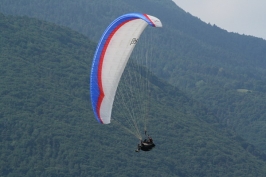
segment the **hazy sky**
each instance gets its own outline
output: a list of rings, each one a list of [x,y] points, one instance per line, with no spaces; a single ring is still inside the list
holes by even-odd
[[[194,16],[199,17],[201,20],[211,24],[215,24],[217,26],[230,32],[236,32],[242,34],[250,35],[266,39],[266,0],[173,0],[179,7],[188,12]]]

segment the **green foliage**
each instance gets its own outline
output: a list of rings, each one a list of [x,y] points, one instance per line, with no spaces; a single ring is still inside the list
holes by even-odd
[[[67,26],[88,36],[94,41],[98,41],[103,31],[110,23],[114,19],[122,14],[132,12],[141,12],[153,15],[162,20],[163,28],[159,30],[146,30],[148,35],[152,33],[154,45],[148,46],[154,49],[154,59],[150,69],[158,76],[171,84],[176,86],[188,94],[194,99],[202,103],[218,117],[221,125],[235,131],[251,143],[257,146],[266,153],[266,142],[264,128],[266,126],[265,117],[265,111],[266,89],[265,80],[266,73],[265,69],[266,63],[266,43],[263,39],[231,33],[221,29],[215,25],[206,24],[177,7],[171,0],[114,0],[110,1],[102,0],[66,0],[62,1],[38,0],[1,0],[0,5],[0,11],[6,14],[21,15],[25,15],[53,22],[62,25]],[[240,94],[236,89],[246,89],[252,92],[249,94]],[[142,48],[148,47],[140,44],[138,45]],[[15,41],[18,43],[22,43],[26,41]],[[0,28],[6,28],[2,24]],[[28,54],[32,52],[25,50]],[[55,61],[59,61],[55,56]]]
[[[0,15],[0,29],[1,42],[0,69],[1,75],[0,86],[0,176],[21,176],[25,177],[46,176],[135,176],[242,176],[263,176],[266,172],[266,161],[261,157],[263,153],[254,156],[250,151],[258,151],[244,141],[232,135],[227,135],[217,131],[217,122],[215,117],[199,103],[187,97],[184,93],[153,76],[150,79],[153,91],[151,112],[153,120],[150,124],[150,130],[157,146],[153,151],[137,153],[133,152],[137,141],[113,124],[101,126],[94,118],[89,101],[89,69],[96,45],[83,36],[69,29],[26,17],[7,17]]]

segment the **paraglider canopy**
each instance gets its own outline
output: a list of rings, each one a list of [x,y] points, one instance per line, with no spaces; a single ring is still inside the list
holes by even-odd
[[[101,38],[95,53],[91,70],[90,87],[91,102],[92,104],[94,114],[99,123],[105,124],[109,124],[111,120],[111,116],[113,103],[119,81],[129,58],[134,48],[137,43],[140,36],[144,29],[149,25],[153,27],[162,27],[161,21],[157,18],[153,16],[145,14],[135,13],[129,13],[131,14],[126,14],[119,17],[110,24],[103,34]]]

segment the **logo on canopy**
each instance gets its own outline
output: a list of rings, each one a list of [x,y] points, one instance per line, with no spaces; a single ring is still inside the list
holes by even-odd
[[[133,38],[131,41],[130,45],[133,45],[131,44],[135,45],[138,41],[138,39],[137,38]]]

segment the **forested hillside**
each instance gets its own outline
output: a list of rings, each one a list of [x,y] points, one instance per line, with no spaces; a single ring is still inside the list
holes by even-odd
[[[154,115],[150,124],[150,130],[156,144],[156,148],[149,152],[134,153],[137,141],[134,137],[121,130],[118,126],[112,124],[104,126],[97,123],[93,116],[89,99],[89,76],[91,61],[96,44],[92,42],[86,37],[67,28],[61,27],[42,21],[25,17],[13,17],[0,14],[0,86],[0,176],[30,177],[41,176],[85,176],[177,176],[181,177],[190,176],[234,176],[264,176],[266,172],[266,160],[265,155],[256,151],[254,147],[233,134],[218,132],[216,118],[202,105],[196,101],[190,99],[179,90],[153,76],[151,80],[153,93],[151,111]]]
[[[266,142],[265,133],[266,127],[265,116],[266,94],[266,85],[265,81],[266,77],[266,41],[255,37],[236,34],[225,31],[214,25],[206,24],[199,19],[190,15],[178,7],[170,0],[114,0],[110,1],[102,0],[79,0],[73,1],[69,0],[59,1],[37,0],[2,0],[0,3],[0,11],[6,14],[25,15],[42,19],[62,25],[67,26],[88,36],[97,43],[102,33],[112,20],[125,13],[134,12],[141,12],[153,15],[161,19],[164,26],[162,30],[151,31],[147,30],[148,35],[153,33],[153,43],[154,59],[151,68],[157,75],[182,90],[195,99],[204,104],[219,118],[220,124],[235,131],[250,142],[266,152]]]

